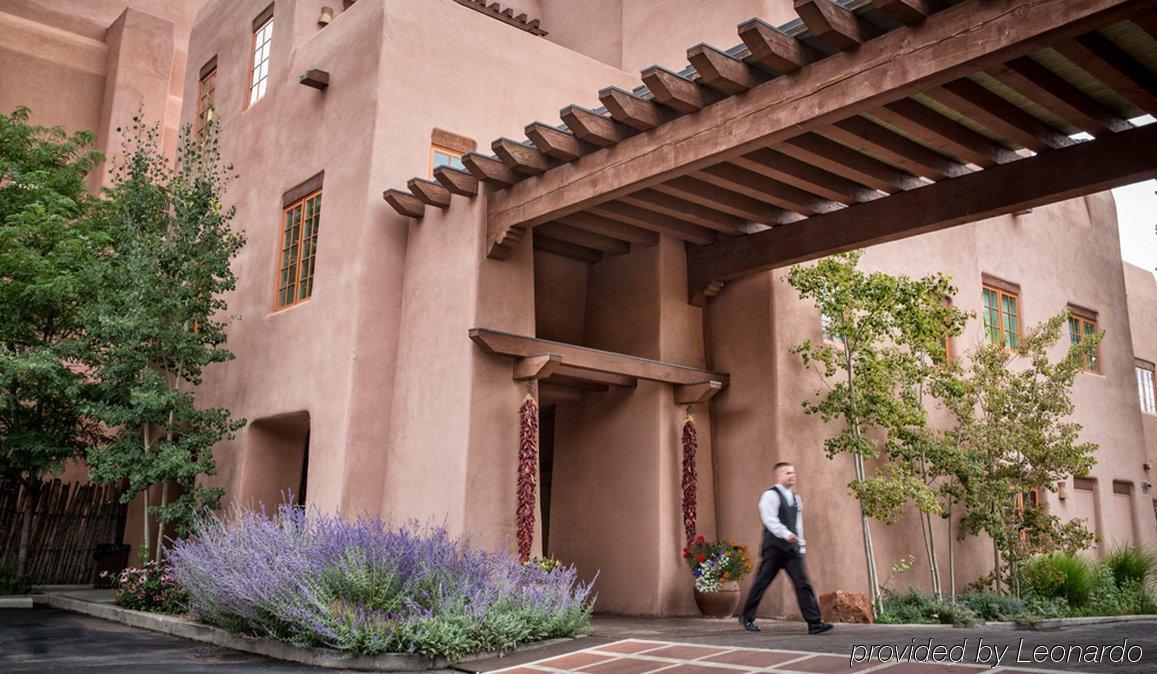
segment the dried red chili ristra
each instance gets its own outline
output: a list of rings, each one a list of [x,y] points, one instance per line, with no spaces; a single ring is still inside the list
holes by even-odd
[[[682,506],[683,524],[688,547],[692,545],[695,538],[697,526],[697,479],[695,459],[697,448],[697,433],[692,415],[688,414],[683,426],[682,441]]]
[[[530,559],[535,521],[535,497],[539,432],[538,407],[533,397],[528,393],[519,409],[520,426],[519,449],[519,465],[517,481],[517,500],[516,521],[518,546],[520,559],[524,563]]]

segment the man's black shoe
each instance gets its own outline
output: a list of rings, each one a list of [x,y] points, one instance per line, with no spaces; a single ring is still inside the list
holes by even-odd
[[[754,621],[750,620],[740,617],[739,621],[745,630],[753,632],[758,632],[762,630]]]
[[[808,624],[808,634],[813,635],[820,634],[832,629],[833,627],[832,623],[820,621]]]

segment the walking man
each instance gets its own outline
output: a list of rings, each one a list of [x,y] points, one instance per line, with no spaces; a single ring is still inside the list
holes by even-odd
[[[805,542],[803,535],[802,502],[792,489],[796,482],[796,472],[793,464],[781,462],[774,466],[775,484],[761,495],[758,508],[763,525],[761,559],[755,580],[739,621],[746,630],[756,632],[761,630],[755,622],[757,608],[765,592],[781,569],[785,570],[793,583],[801,613],[807,622],[809,634],[819,634],[832,629],[832,623],[824,622],[804,565]]]

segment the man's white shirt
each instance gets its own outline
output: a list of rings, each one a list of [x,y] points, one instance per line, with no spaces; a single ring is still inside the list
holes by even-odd
[[[763,525],[775,536],[786,540],[791,533],[785,525],[779,520],[779,510],[781,503],[781,498],[779,490],[772,487],[763,493],[758,504],[758,508]],[[801,554],[805,552],[806,543],[803,535],[802,500],[789,489],[785,489],[789,505],[794,504],[797,509],[795,526]]]

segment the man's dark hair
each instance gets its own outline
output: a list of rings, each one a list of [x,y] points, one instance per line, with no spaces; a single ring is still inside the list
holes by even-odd
[[[777,471],[783,467],[792,466],[793,464],[786,462],[777,462],[773,467],[773,471]]]

